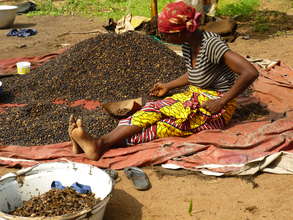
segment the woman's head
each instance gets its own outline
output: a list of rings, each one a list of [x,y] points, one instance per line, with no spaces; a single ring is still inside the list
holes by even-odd
[[[195,32],[198,28],[200,24],[200,20],[201,14],[197,12],[196,12],[195,8],[192,7],[188,5],[182,1],[178,1],[180,2],[175,2],[167,4],[163,9],[158,18],[158,29],[160,33],[166,34],[170,34],[186,32]]]

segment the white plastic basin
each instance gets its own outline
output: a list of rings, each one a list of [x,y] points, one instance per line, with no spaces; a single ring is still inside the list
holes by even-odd
[[[0,28],[8,28],[12,26],[14,22],[16,15],[17,10],[18,8],[17,6],[1,5],[0,6]]]
[[[0,220],[40,220],[38,219],[47,220],[78,220],[102,220],[106,206],[111,196],[112,189],[113,187],[111,178],[106,172],[96,167],[86,164],[67,162],[54,162],[50,163],[46,163],[23,169],[20,170],[15,173],[8,173],[0,178]],[[32,197],[45,193],[51,189],[51,183],[55,180],[60,181],[65,186],[70,186],[72,183],[77,182],[81,184],[89,185],[96,197],[101,199],[101,202],[91,209],[81,211],[77,213],[73,213],[65,216],[47,217],[23,217],[10,215],[6,213],[14,210],[22,205],[23,201],[27,201]]]

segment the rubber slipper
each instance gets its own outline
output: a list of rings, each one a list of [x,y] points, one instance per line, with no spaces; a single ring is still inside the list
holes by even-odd
[[[116,180],[118,177],[118,172],[116,170],[110,169],[105,169],[104,171],[114,180]]]
[[[27,13],[31,11],[35,11],[37,7],[38,6],[34,3],[29,1],[30,2],[25,2],[18,5],[17,14],[22,14]]]
[[[148,190],[151,186],[151,184],[148,177],[144,172],[143,170],[136,167],[126,167],[128,168],[124,168],[124,173],[126,174],[127,178],[131,180],[134,186],[137,190]]]
[[[92,192],[91,191],[91,187],[88,185],[81,184],[77,182],[76,182],[71,185],[71,189],[72,187],[76,192],[84,194]],[[52,188],[61,189],[65,189],[65,185],[64,187],[60,181],[53,181],[51,184],[51,188],[54,189]]]

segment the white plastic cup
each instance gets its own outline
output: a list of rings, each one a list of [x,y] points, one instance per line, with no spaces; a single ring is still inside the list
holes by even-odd
[[[30,72],[31,64],[32,63],[28,62],[24,61],[25,62],[19,62],[16,64],[17,68],[17,73],[20,74],[26,74]]]

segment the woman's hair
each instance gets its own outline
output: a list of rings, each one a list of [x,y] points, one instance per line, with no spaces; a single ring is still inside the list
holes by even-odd
[[[186,30],[190,32],[193,32],[199,27],[201,14],[197,12],[196,13],[196,9],[188,5],[182,1],[178,1],[180,2],[175,2],[167,4],[163,9],[158,18],[158,28],[159,32],[165,33],[169,33],[182,32],[180,31]]]

